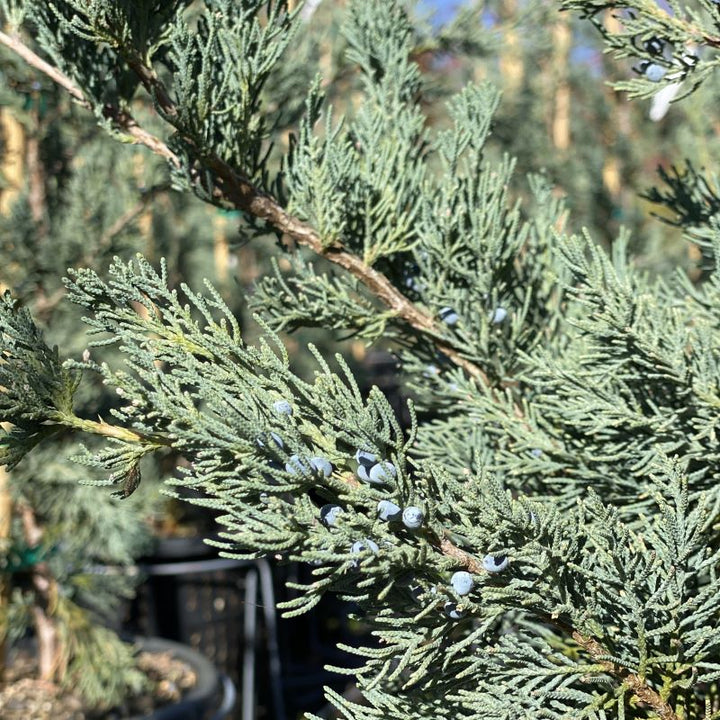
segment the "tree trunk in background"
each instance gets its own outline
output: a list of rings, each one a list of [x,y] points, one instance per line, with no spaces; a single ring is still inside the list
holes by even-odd
[[[552,126],[552,140],[555,147],[563,152],[569,148],[571,139],[570,126],[571,93],[569,79],[569,60],[572,38],[569,20],[566,16],[560,16],[559,20],[554,24],[552,32],[553,42],[553,53],[552,64],[554,87],[553,117]]]
[[[8,108],[0,110],[0,132],[2,136],[4,151],[0,159],[0,176],[5,186],[0,192],[0,214],[9,215],[12,205],[20,192],[24,182],[25,136],[24,128],[11,114]],[[6,552],[10,542],[12,515],[13,510],[9,474],[4,467],[0,467],[0,551]],[[3,573],[0,577],[0,680],[4,678],[6,654],[6,623],[11,585],[10,576]],[[6,290],[0,276],[0,292]]]
[[[622,183],[624,164],[621,155],[617,147],[619,137],[632,135],[631,106],[618,92],[608,89],[609,95],[608,102],[612,115],[611,120],[607,125],[607,136],[605,140],[605,155],[603,163],[602,175],[603,185],[614,205],[619,207],[622,212],[631,205],[632,201]],[[621,23],[609,10],[605,17],[605,24],[611,32],[616,33],[621,32]],[[606,55],[606,67],[612,60]]]
[[[227,286],[229,281],[229,272],[230,258],[229,243],[227,235],[227,220],[219,211],[213,219],[213,232],[214,248],[213,253],[214,257],[215,273],[222,290],[227,290]]]
[[[26,155],[28,190],[28,202],[32,218],[37,226],[37,231],[40,236],[46,235],[48,231],[47,205],[44,168],[40,154],[40,139],[38,130],[39,122],[35,123],[36,132],[29,134],[26,139]]]
[[[12,204],[21,190],[24,180],[25,133],[22,125],[11,115],[9,109],[0,110],[0,132],[2,136],[4,151],[0,161],[0,173],[5,186],[0,192],[0,213],[8,216]]]
[[[37,637],[39,673],[41,680],[55,682],[61,670],[61,651],[58,631],[53,618],[58,598],[58,589],[47,562],[41,561],[32,566],[31,580],[36,596],[32,612]],[[21,504],[18,509],[22,522],[25,542],[29,548],[35,548],[42,542],[43,532],[37,521],[34,510],[28,504]]]
[[[615,143],[615,134],[607,139],[607,150],[602,170],[603,185],[615,202],[619,201],[619,197],[621,190],[621,182],[620,161],[618,155],[611,151]],[[608,11],[605,17],[606,26],[613,32],[618,32],[620,29],[620,22],[613,16],[612,12]],[[618,107],[617,99],[612,104],[615,116],[622,112],[622,108]],[[615,121],[608,124],[609,128],[618,127],[618,123],[616,119]]]
[[[499,58],[499,66],[503,81],[503,93],[510,97],[514,97],[521,91],[524,75],[524,68],[522,50],[518,30],[516,26],[517,10],[517,0],[506,0],[502,5],[499,15],[501,23],[507,25],[507,29]]]

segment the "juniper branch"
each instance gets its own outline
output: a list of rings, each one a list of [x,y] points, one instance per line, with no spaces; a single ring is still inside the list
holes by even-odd
[[[548,617],[547,622],[575,641],[595,661],[610,675],[621,681],[625,685],[636,695],[639,700],[655,710],[661,720],[680,720],[668,703],[638,675],[606,659],[609,653],[595,638],[585,635],[557,618]],[[457,562],[471,573],[481,575],[487,572],[477,559],[454,544],[448,537],[444,535],[439,542],[439,547],[444,554]]]
[[[444,355],[489,389],[493,384],[484,370],[462,356],[460,350],[441,337],[433,318],[420,310],[389,281],[386,276],[366,264],[356,255],[349,252],[338,241],[326,247],[315,230],[286,211],[274,197],[260,190],[239,172],[215,155],[205,156],[199,153],[206,168],[212,171],[214,186],[209,191],[219,204],[227,204],[266,222],[278,232],[286,235],[329,261],[342,267],[360,280],[371,293],[416,331],[430,338]],[[132,137],[135,142],[146,146],[154,153],[165,158],[176,168],[180,167],[180,159],[162,140],[143,129],[128,111],[108,104],[103,107],[103,115]],[[83,107],[92,109],[91,104],[71,79],[30,50],[19,38],[0,32],[0,42],[16,53],[32,66],[44,73],[64,89]],[[146,90],[155,100],[159,110],[167,120],[178,115],[177,110],[165,87],[153,69],[145,66],[137,56],[127,55],[125,59],[141,81]],[[200,171],[195,167],[191,180],[199,184],[202,180]],[[192,138],[184,134],[182,139],[199,151]]]
[[[580,646],[609,674],[621,680],[635,695],[640,701],[653,709],[661,720],[681,720],[669,704],[652,688],[648,685],[642,677],[606,659],[608,652],[598,641],[562,624],[555,620],[550,620],[552,624],[568,632],[575,642]]]
[[[28,48],[18,36],[5,33],[0,30],[0,42],[15,53],[31,66],[40,71],[69,93],[72,98],[81,106],[92,111],[93,107],[81,90],[69,77]],[[106,103],[101,110],[104,118],[110,120],[121,130],[126,133],[138,144],[145,145],[154,153],[163,157],[176,167],[180,164],[178,158],[163,141],[142,128],[128,111]]]

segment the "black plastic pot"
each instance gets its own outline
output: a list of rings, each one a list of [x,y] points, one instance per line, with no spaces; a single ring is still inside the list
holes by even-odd
[[[169,652],[171,656],[189,665],[195,672],[197,679],[195,686],[187,692],[180,701],[160,707],[149,715],[133,716],[130,720],[222,720],[234,708],[236,695],[234,685],[226,676],[222,676],[216,668],[202,655],[186,645],[159,638],[136,638],[135,642],[144,652],[161,653]]]
[[[140,560],[138,567],[145,579],[139,587],[124,628],[134,635],[163,637],[188,645],[201,653],[230,678],[239,689],[240,701],[235,717],[239,720],[285,720],[279,657],[272,573],[265,560],[250,561],[219,558],[216,549],[204,543],[201,537],[160,539],[153,555]]]

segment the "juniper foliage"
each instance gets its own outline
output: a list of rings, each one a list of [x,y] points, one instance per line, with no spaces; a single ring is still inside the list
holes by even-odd
[[[169,447],[188,460],[175,485],[201,491],[200,503],[221,512],[224,553],[235,558],[272,554],[313,565],[313,578],[284,609],[287,616],[309,611],[328,590],[357,602],[377,641],[372,647],[346,649],[365,661],[353,671],[366,702],[362,705],[328,692],[347,719],[396,718],[719,718],[720,658],[718,563],[718,330],[720,238],[711,213],[692,216],[706,237],[707,275],[695,285],[682,275],[659,279],[636,269],[622,236],[608,254],[587,236],[566,236],[563,203],[537,176],[529,181],[536,200],[524,210],[508,195],[512,160],[487,161],[485,148],[499,96],[489,84],[470,85],[447,103],[448,128],[436,132],[425,128],[423,78],[412,58],[419,38],[404,3],[375,0],[351,2],[342,27],[359,92],[341,114],[326,106],[320,81],[309,84],[305,111],[280,172],[269,160],[272,132],[262,113],[263,92],[303,18],[284,3],[210,1],[173,6],[150,23],[152,4],[54,2],[34,14],[35,2],[21,3],[46,49],[105,125],[167,158],[175,185],[213,204],[241,210],[250,229],[287,236],[338,267],[321,271],[301,257],[259,282],[253,300],[263,337],[248,344],[234,315],[215,288],[172,287],[164,263],[157,269],[143,257],[113,263],[107,273],[75,268],[66,281],[71,300],[85,309],[94,344],[118,346],[122,362],[60,361],[10,298],[2,305],[4,418],[18,428],[4,437],[5,457],[17,463],[40,434],[67,429],[108,439],[81,459],[132,491],[140,459]],[[671,15],[651,1],[563,3],[594,19],[615,52],[658,62],[691,86],[709,77],[714,60],[688,59],[687,43],[711,46],[715,4],[702,0],[695,11],[673,2]],[[297,374],[277,331],[317,323],[375,341],[392,341],[413,397],[410,428],[403,428],[377,388],[364,397],[345,361],[313,352],[318,369],[310,380]],[[70,405],[71,377],[96,374],[123,400],[109,424],[75,415]],[[167,132],[149,137],[133,122],[129,92],[102,88],[110,65],[151,96]],[[379,501],[422,511],[419,528],[376,516]],[[625,7],[619,34],[606,29],[598,12]],[[450,581],[456,571],[467,570],[476,582],[468,594],[458,595]],[[641,96],[658,86],[642,78],[628,87]],[[326,503],[343,508],[330,523],[320,516]],[[674,51],[661,59],[649,41],[655,37]],[[279,401],[290,403],[292,414],[274,410]],[[36,391],[22,392],[23,377]]]

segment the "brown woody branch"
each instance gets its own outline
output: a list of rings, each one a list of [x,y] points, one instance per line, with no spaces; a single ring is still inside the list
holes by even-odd
[[[27,47],[19,37],[0,31],[0,42],[18,55],[30,65],[43,73],[68,92],[71,97],[79,104],[89,110],[93,110],[92,104],[87,100],[82,91],[74,82],[57,68],[46,61]],[[179,160],[163,141],[149,133],[137,124],[133,117],[126,111],[108,104],[104,106],[102,111],[104,117],[113,121],[117,127],[132,137],[136,143],[145,145],[155,153],[164,157],[175,166],[179,167]]]
[[[639,701],[652,708],[661,720],[680,720],[671,705],[667,702],[638,675],[606,659],[601,659],[609,653],[593,638],[584,636],[576,630],[571,630],[571,635],[575,642],[580,646],[610,674],[622,680],[625,686],[629,688]]]
[[[322,240],[313,228],[285,211],[273,197],[259,190],[246,178],[217,156],[202,157],[202,164],[214,173],[215,179],[211,192],[218,202],[229,203],[234,207],[265,221],[278,231],[283,233],[354,275],[382,302],[419,333],[431,337],[438,349],[457,365],[486,386],[491,387],[490,379],[480,367],[463,357],[460,351],[436,332],[434,318],[422,312],[393,286],[385,276],[366,264],[356,255],[347,251],[339,242],[325,247]],[[129,112],[107,104],[103,109],[103,115],[132,137],[138,144],[143,144],[153,152],[165,158],[176,167],[180,167],[180,160],[163,141],[140,127]],[[89,109],[93,108],[82,92],[67,76],[34,53],[17,37],[0,32],[0,42],[15,52],[29,64],[41,71],[66,90],[79,103]],[[161,113],[169,119],[178,115],[177,109],[163,84],[152,69],[133,56],[125,58],[148,92],[154,99]],[[184,137],[190,146],[195,146],[192,138]],[[196,171],[194,180],[199,183],[200,173]]]

